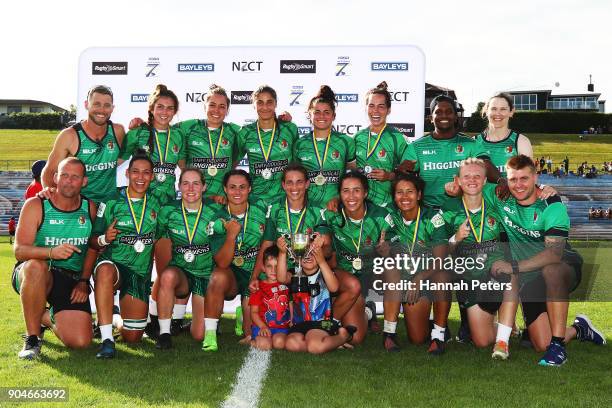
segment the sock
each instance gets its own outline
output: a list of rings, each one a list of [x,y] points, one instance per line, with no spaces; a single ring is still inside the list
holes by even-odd
[[[509,339],[512,332],[512,327],[507,326],[500,323],[498,323],[497,327],[496,342],[503,341],[507,344],[509,343]]]
[[[369,321],[371,320],[373,316],[373,312],[370,308],[366,306],[365,308],[365,312],[366,320]]]
[[[469,327],[468,321],[467,310],[466,308],[460,306],[459,309],[460,310],[461,326],[465,327]]]
[[[158,315],[157,306],[157,302],[151,297],[149,301],[149,314],[153,316],[157,316]]]
[[[216,333],[217,328],[219,319],[207,318],[204,319],[205,327],[205,331],[207,332],[211,331],[215,333]]]
[[[166,333],[170,334],[170,331],[171,319],[159,319],[160,335]]]
[[[445,333],[445,328],[441,327],[434,323],[433,328],[431,332],[431,336],[432,340],[437,339],[442,342],[444,341]]]
[[[560,345],[565,347],[564,338],[560,337],[552,336],[551,343],[555,343]]]
[[[101,338],[102,342],[107,339],[109,339],[114,342],[114,340],[112,334],[112,324],[107,324],[103,325],[100,325],[99,327],[101,335]]]
[[[384,320],[383,332],[386,333],[391,334],[395,334],[396,332],[397,325],[397,321],[393,322],[386,320]]]
[[[175,304],[173,308],[173,310],[172,319],[181,320],[183,319],[186,313],[186,311],[187,305]]]

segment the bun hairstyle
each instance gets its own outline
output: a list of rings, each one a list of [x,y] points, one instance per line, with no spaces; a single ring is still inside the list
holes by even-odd
[[[228,109],[230,104],[230,99],[227,94],[226,90],[222,87],[214,83],[209,86],[209,89],[204,100],[206,104],[207,103],[212,95],[220,95],[226,98],[227,105]]]
[[[322,85],[319,90],[317,94],[310,100],[308,110],[309,111],[313,110],[315,105],[318,103],[324,103],[328,104],[333,113],[335,114],[335,110],[337,102],[335,94],[333,90],[327,85]]]
[[[369,102],[369,98],[373,95],[383,95],[385,98],[385,103],[387,108],[390,109],[391,107],[391,95],[388,90],[388,86],[385,80],[381,82],[374,88],[370,89],[366,94],[366,104],[370,103]]]
[[[482,118],[487,118],[487,111],[490,103],[492,99],[497,98],[505,99],[509,107],[510,111],[514,111],[514,103],[513,98],[510,94],[503,92],[499,92],[494,95],[488,99],[488,100],[483,106],[481,110],[481,114]]]
[[[147,144],[149,148],[148,153],[150,155],[152,155],[154,148],[154,133],[155,135],[154,120],[153,113],[154,107],[158,100],[162,97],[167,97],[172,99],[174,104],[175,112],[178,112],[179,106],[179,101],[175,93],[162,84],[158,84],[152,94],[149,95],[148,100],[148,119],[147,124],[149,132],[149,138]]]

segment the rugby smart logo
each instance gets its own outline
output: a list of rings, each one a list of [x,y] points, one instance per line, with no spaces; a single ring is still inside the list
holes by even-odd
[[[304,93],[304,91],[303,86],[293,86],[290,95],[290,106],[300,105],[299,99]]]
[[[156,77],[157,75],[156,71],[160,64],[159,59],[158,57],[149,57],[147,64],[145,66],[145,77]]]
[[[408,71],[408,62],[371,62],[371,71]]]
[[[92,75],[127,75],[128,71],[128,62],[92,62]]]
[[[241,105],[247,105],[252,103],[252,91],[231,91],[230,96],[231,105],[232,104]]]
[[[179,63],[177,66],[177,72],[214,72],[215,68],[215,63]]]
[[[295,74],[300,73],[316,73],[316,60],[280,60],[280,73],[291,73]]]
[[[148,94],[131,94],[130,98],[131,102],[135,103],[139,103],[148,102]]]
[[[389,126],[391,126],[395,128],[400,132],[406,137],[410,138],[415,137],[415,124],[409,123],[389,123]]]
[[[350,64],[350,58],[347,56],[340,56],[337,61],[336,66],[335,76],[344,76],[348,75],[347,68]]]

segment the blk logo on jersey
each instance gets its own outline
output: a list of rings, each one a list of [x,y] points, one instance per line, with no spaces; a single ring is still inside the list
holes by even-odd
[[[290,106],[300,105],[299,99],[304,93],[304,91],[303,86],[293,86],[290,95]]]
[[[335,76],[344,76],[348,75],[348,69],[347,69],[350,64],[350,58],[347,56],[339,56],[337,61],[336,66]]]
[[[156,77],[157,75],[156,71],[160,64],[160,59],[157,57],[149,57],[148,61],[145,67],[145,77]]]

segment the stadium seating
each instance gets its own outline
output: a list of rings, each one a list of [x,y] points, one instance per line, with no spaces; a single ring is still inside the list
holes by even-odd
[[[0,235],[7,235],[8,231],[7,227],[10,217],[14,216],[18,218],[21,207],[24,201],[24,194],[27,187],[32,180],[31,172],[2,171],[0,174]]]

